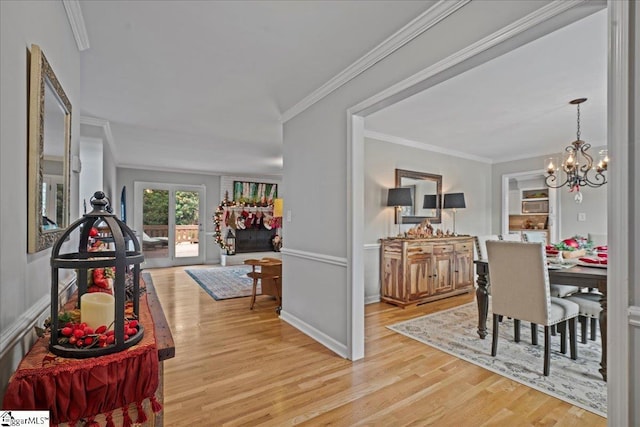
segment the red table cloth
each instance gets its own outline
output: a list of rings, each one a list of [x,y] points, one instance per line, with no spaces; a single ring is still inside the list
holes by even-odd
[[[155,394],[159,381],[158,375],[159,363],[152,318],[150,314],[145,295],[140,298],[139,321],[144,327],[144,337],[138,344],[118,353],[86,359],[74,359],[57,356],[47,350],[50,339],[48,334],[38,339],[10,379],[3,403],[3,409],[24,410],[49,410],[52,426],[63,422],[74,426],[79,420],[89,425],[101,425],[93,419],[99,414],[104,414],[104,424],[108,427],[114,426],[112,417],[116,410],[122,411],[122,420],[125,427],[130,426],[134,422],[128,409],[132,405],[138,406],[136,423],[142,423],[148,420],[141,404],[148,398],[154,412],[160,411],[161,407],[155,399]]]

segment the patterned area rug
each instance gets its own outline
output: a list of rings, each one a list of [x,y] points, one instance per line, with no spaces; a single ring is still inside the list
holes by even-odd
[[[228,299],[251,296],[253,280],[247,277],[247,273],[251,271],[251,266],[231,266],[196,269],[186,269],[185,271],[211,296],[216,300]],[[257,295],[261,294],[260,284],[258,284],[257,291]]]
[[[607,402],[607,387],[598,370],[601,356],[600,335],[596,336],[596,341],[587,340],[587,344],[580,344],[580,332],[578,343],[578,360],[570,360],[568,348],[566,356],[560,353],[559,335],[552,338],[550,373],[548,377],[543,377],[544,327],[538,327],[539,338],[537,346],[531,345],[531,331],[529,322],[522,322],[520,344],[513,341],[513,320],[505,319],[500,326],[497,357],[491,357],[492,329],[492,321],[488,320],[488,336],[482,341],[477,334],[477,306],[475,302],[448,310],[398,323],[387,328],[516,381],[606,418]],[[488,317],[492,317],[490,309]],[[578,326],[578,333],[582,329]]]

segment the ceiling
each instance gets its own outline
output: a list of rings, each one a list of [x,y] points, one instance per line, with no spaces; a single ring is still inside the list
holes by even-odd
[[[588,101],[581,105],[581,138],[595,146],[606,146],[607,24],[607,13],[605,9],[527,44],[369,116],[365,120],[366,129],[390,140],[438,150],[493,163],[559,152],[576,138],[576,107],[569,104],[570,100],[586,97]]]
[[[81,5],[90,47],[81,53],[82,116],[109,122],[118,166],[214,173],[278,175],[282,174],[282,114],[437,2],[433,1],[360,1],[82,1]],[[81,129],[82,136],[95,137],[95,131],[85,124]]]
[[[330,1],[299,2],[283,1],[128,1],[81,1],[81,6],[91,48],[82,52],[82,115],[109,121],[117,165],[140,168],[227,174],[280,175],[282,171],[282,114],[434,4],[435,1]],[[559,151],[576,137],[576,110],[567,101],[583,96],[589,99],[581,108],[583,138],[594,145],[606,145],[606,11],[602,11],[532,42],[365,118],[367,131],[387,140],[438,150],[491,163]],[[96,132],[83,126],[83,135],[94,137]]]

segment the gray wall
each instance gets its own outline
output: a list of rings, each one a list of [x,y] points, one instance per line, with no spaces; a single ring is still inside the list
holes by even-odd
[[[39,44],[72,104],[72,154],[78,154],[79,117],[80,107],[80,56],[67,19],[62,2],[18,2],[0,1],[0,49],[2,56],[0,63],[0,167],[0,321],[0,400],[4,392],[9,377],[34,340],[33,323],[41,323],[49,314],[50,272],[50,249],[33,254],[27,254],[27,123],[28,77],[27,54],[32,44]],[[78,186],[77,175],[72,174],[70,212],[78,212]]]
[[[379,277],[379,253],[374,245],[379,243],[379,239],[397,235],[398,226],[394,222],[394,208],[386,206],[387,192],[389,188],[395,187],[395,168],[441,175],[443,180],[442,185],[442,193],[455,192],[464,192],[467,208],[458,210],[456,221],[456,231],[461,234],[480,235],[489,234],[491,226],[491,165],[485,163],[367,138],[365,142],[365,227],[364,232],[365,254],[365,301],[372,302],[379,299],[380,284]],[[443,224],[434,224],[434,228],[452,229],[452,212],[446,211],[442,213]],[[405,231],[416,224],[403,224],[401,228]]]
[[[567,188],[560,188],[559,213],[559,236],[564,238],[576,235],[586,236],[590,233],[607,234],[607,185],[600,188],[582,188],[583,201],[580,205],[574,202],[574,193],[570,193]],[[492,209],[495,214],[491,217],[492,222],[491,226],[493,235],[501,233],[502,185],[502,176],[506,174],[539,170],[543,173],[544,160],[550,156],[546,155],[519,160],[494,164],[492,170]],[[578,221],[578,213],[586,213],[586,221]],[[600,147],[590,149],[596,153]]]
[[[324,343],[347,353],[350,345],[350,290],[347,275],[347,225],[350,202],[348,191],[350,180],[347,179],[348,143],[347,109],[431,65],[545,5],[545,1],[520,1],[516,2],[471,2],[406,45],[380,61],[309,108],[284,124],[284,180],[287,191],[285,211],[291,210],[291,222],[285,224],[285,249],[295,253],[283,251],[283,294],[287,295],[283,302],[283,313],[288,322],[303,326]],[[327,256],[345,261],[327,265],[324,260]],[[461,182],[450,182],[451,188],[462,188]],[[304,258],[299,256],[301,251],[307,253]]]

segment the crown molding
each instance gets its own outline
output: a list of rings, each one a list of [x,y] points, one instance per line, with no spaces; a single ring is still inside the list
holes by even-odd
[[[282,118],[283,123],[289,120],[302,112],[334,91],[417,37],[465,5],[472,0],[441,0],[370,51],[292,107],[283,113]]]
[[[69,22],[71,28],[79,51],[84,51],[90,47],[88,35],[81,9],[79,0],[62,0]]]
[[[480,162],[490,164],[494,163],[491,159],[466,153],[461,151],[453,150],[421,142],[390,135],[365,129],[364,134],[365,137],[395,144],[438,153]]]
[[[115,161],[116,165],[118,165],[118,153],[116,148],[115,141],[112,134],[110,126],[110,122],[106,120],[98,118],[86,116],[80,116],[80,124],[83,125],[93,126],[102,128],[104,134],[110,149]]]
[[[509,40],[526,31],[579,5],[589,1],[585,0],[555,0],[524,17],[478,41],[423,70],[399,82],[370,98],[365,100],[349,109],[349,114],[359,114],[377,104],[387,102],[393,97],[405,90],[418,87],[423,82],[481,53],[486,51],[499,44]]]

